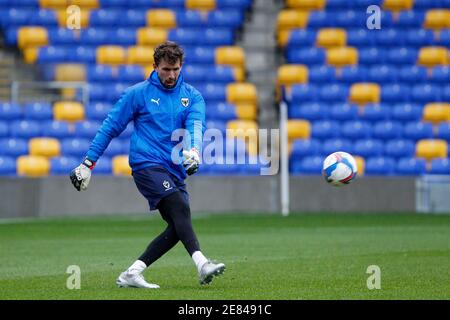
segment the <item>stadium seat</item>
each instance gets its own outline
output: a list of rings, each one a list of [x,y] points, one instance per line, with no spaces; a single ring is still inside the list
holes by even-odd
[[[137,30],[137,44],[141,46],[150,46],[152,47],[164,42],[168,39],[168,30],[157,28],[142,27]]]
[[[312,123],[311,133],[311,137],[314,138],[322,140],[334,138],[339,136],[340,134],[340,126],[338,121],[322,120],[318,121],[316,121]]]
[[[215,63],[221,65],[227,65],[235,67],[242,69],[245,69],[245,53],[242,47],[235,46],[220,46],[216,48],[214,53],[215,57]]]
[[[135,83],[143,81],[146,77],[145,73],[144,68],[139,65],[122,65],[118,67],[118,78],[122,81],[126,82]]]
[[[36,156],[43,156],[48,158],[58,156],[60,155],[60,144],[58,139],[52,138],[33,138],[29,140],[29,154]]]
[[[71,101],[59,101],[55,102],[53,106],[54,120],[65,121],[77,121],[84,120],[85,116],[84,106],[79,102]]]
[[[147,26],[155,28],[170,29],[175,28],[177,27],[176,16],[175,12],[173,10],[169,9],[152,9],[147,12],[146,20],[147,22]]]
[[[0,102],[0,120],[10,121],[11,120],[17,120],[21,119],[23,115],[22,110],[22,108],[18,105],[7,102]]]
[[[424,29],[412,29],[406,32],[406,45],[416,47],[432,46],[435,41],[434,38],[435,37],[433,31]]]
[[[365,105],[360,116],[361,119],[372,122],[389,119],[391,115],[392,109],[391,107],[384,104],[377,103],[375,104],[369,104]]]
[[[354,143],[350,140],[346,139],[334,138],[336,139],[331,139],[323,140],[321,146],[321,154],[325,156],[337,151],[337,150],[346,152],[352,154],[353,154],[354,150]],[[322,160],[323,162],[323,157]]]
[[[339,103],[332,105],[328,113],[329,113],[329,117],[334,120],[341,121],[355,120],[358,118],[359,114],[359,110],[357,106],[353,104],[347,103]]]
[[[315,65],[319,65],[324,63],[326,59],[326,53],[324,49],[320,48],[308,47],[309,48],[292,49],[288,49],[286,53],[286,59],[288,63],[295,64]],[[333,59],[330,58],[332,62],[339,61],[336,57],[333,56]]]
[[[337,78],[341,81],[348,83],[362,82],[368,79],[368,69],[363,66],[359,65],[357,66],[345,66],[341,68],[337,74]]]
[[[101,175],[111,175],[112,173],[112,161],[110,157],[106,156],[103,156],[97,161],[95,169],[95,173]]]
[[[367,16],[360,11],[352,10],[342,10],[344,11],[339,11],[335,13],[331,12],[328,13],[327,18],[328,18],[332,15],[336,16],[335,17],[335,24],[338,26],[348,28],[355,27],[363,25],[366,25],[366,22]],[[328,25],[333,23],[334,22],[329,20]]]
[[[115,65],[124,64],[126,61],[126,53],[125,49],[119,46],[109,45],[105,45],[107,46],[101,46],[97,47],[96,52],[96,59],[97,63],[102,64],[106,64]]]
[[[353,103],[363,105],[369,103],[380,103],[380,86],[375,83],[354,83],[350,88],[349,101]]]
[[[371,67],[368,71],[367,80],[368,82],[372,82],[378,84],[389,83],[393,83],[397,82],[398,70],[397,68],[389,65],[376,65]]]
[[[54,157],[50,159],[50,174],[53,175],[69,175],[71,171],[72,170],[79,165],[80,161],[80,159],[73,157],[59,156],[61,157]]]
[[[353,65],[358,64],[358,52],[356,48],[350,47],[339,47],[333,48],[327,50],[326,54],[327,58],[327,64],[338,67],[342,67],[348,65]]]
[[[411,89],[411,99],[416,102],[419,103],[426,103],[430,102],[439,101],[441,100],[441,97],[442,91],[440,86],[431,84],[416,84],[418,85],[414,85]]]
[[[388,54],[386,49],[374,47],[366,47],[358,50],[358,60],[361,65],[372,65],[382,63],[384,63],[386,59],[387,54]]]
[[[404,85],[400,84],[396,83],[398,84],[390,84],[382,85],[381,88],[381,101],[384,102],[394,103],[405,102],[409,101],[410,95],[410,90],[409,86]]]
[[[431,160],[431,166],[429,172],[430,174],[449,175],[450,175],[450,163],[448,158],[437,158]]]
[[[414,4],[414,0],[384,0],[383,4],[383,8],[387,10],[394,11],[403,11],[410,10],[412,9]]]
[[[24,117],[25,119],[34,120],[51,120],[53,117],[53,112],[51,104],[47,103],[33,102],[35,103],[27,103],[27,104],[23,106],[23,111]]]
[[[368,175],[380,175],[384,176],[393,174],[395,171],[395,167],[396,165],[395,160],[389,157],[381,156],[377,156],[375,157],[371,157],[366,159],[365,162],[365,174]]]
[[[314,30],[302,29],[293,29],[286,33],[287,39],[282,38],[283,45],[285,44],[287,49],[311,47],[315,45],[316,39],[316,33]],[[280,36],[284,36],[283,32]]]
[[[337,84],[327,84],[329,85],[324,85],[321,87],[320,94],[320,100],[324,102],[336,103],[337,102],[343,102],[347,101],[349,94],[349,88],[347,85]]]
[[[349,29],[347,32],[347,45],[353,47],[370,47],[374,45],[375,45],[374,38],[371,34],[369,30],[359,28],[357,29]]]
[[[92,27],[104,27],[116,25],[116,21],[117,21],[122,17],[123,13],[118,10],[114,9],[105,9],[101,8],[101,9],[91,11],[89,15],[89,26]]]
[[[0,139],[0,155],[8,157],[16,158],[17,156],[28,154],[28,142],[26,139],[14,138],[2,138],[4,139]]]
[[[206,116],[208,119],[226,121],[233,120],[237,118],[236,111],[236,106],[235,106],[231,104],[221,102],[219,103],[211,104],[207,106],[207,109]]]
[[[408,10],[406,11],[401,11],[398,15],[397,21],[395,22],[395,26],[397,27],[408,28],[418,28],[422,27],[423,22],[425,18],[425,15],[423,11],[419,10]]]
[[[393,120],[404,121],[417,121],[421,119],[422,117],[423,112],[423,108],[418,104],[404,103],[399,103],[401,104],[397,104],[393,105],[392,109],[391,116]]]
[[[425,105],[423,113],[423,120],[426,121],[430,122],[434,124],[438,124],[442,122],[450,121],[450,103],[430,103],[426,105]]]
[[[0,176],[11,176],[16,174],[16,163],[15,158],[10,157],[0,156]]]
[[[378,46],[386,47],[401,46],[405,45],[405,34],[400,30],[388,28],[386,29],[382,29],[378,31],[375,35],[375,45]]]
[[[75,136],[79,138],[91,139],[92,140],[93,139],[100,128],[101,124],[101,122],[97,121],[80,121],[76,123],[75,124]]]
[[[256,120],[257,116],[257,106],[252,104],[237,104],[236,107],[236,114],[238,119],[243,120]]]
[[[311,126],[309,121],[305,120],[298,120],[290,119],[287,123],[287,130],[288,138],[289,140],[300,139],[309,139],[311,135]]]
[[[121,15],[121,18],[116,21],[117,24],[123,26],[130,27],[134,28],[144,26],[146,23],[146,13],[144,10],[140,10],[136,9],[132,8],[134,9],[129,9],[124,12],[125,13]]]
[[[280,86],[290,86],[296,83],[308,83],[308,68],[303,65],[295,65],[289,64],[291,65],[283,65],[278,68],[277,83]]]
[[[127,57],[127,63],[130,64],[137,64],[145,66],[146,65],[153,65],[154,61],[153,57],[154,49],[153,47],[147,46],[133,46],[128,48]]]
[[[388,140],[394,139],[401,138],[403,131],[403,127],[401,123],[396,121],[379,121],[374,125],[373,130],[373,136],[375,139]]]
[[[84,65],[76,64],[59,64],[55,66],[55,81],[75,81],[73,82],[81,81],[85,81],[86,79],[86,70]]]
[[[291,160],[300,159],[309,156],[316,156],[320,155],[320,144],[318,140],[314,139],[295,139],[292,143],[292,147],[290,157],[291,155]]]
[[[328,107],[325,105],[317,102],[307,103],[308,102],[301,104],[293,104],[289,105],[288,110],[288,117],[291,119],[304,119],[310,121],[314,121],[328,118]]]
[[[448,53],[446,48],[444,47],[424,47],[420,49],[419,53],[419,57],[418,64],[427,67],[432,67],[438,65],[446,65],[447,63],[447,57]]]
[[[202,10],[207,11],[216,9],[216,0],[185,0],[185,6],[187,9],[194,10]]]
[[[227,102],[237,104],[246,103],[250,104],[257,105],[258,101],[257,94],[257,90],[255,85],[250,83],[233,83],[226,86],[226,96]]]
[[[450,10],[446,9],[431,9],[427,11],[426,10],[424,25],[425,28],[434,29],[436,30],[448,28],[450,27]]]
[[[436,138],[445,140],[450,141],[450,122],[441,122],[437,127]]]
[[[291,102],[294,103],[306,102],[315,101],[317,100],[319,93],[318,89],[316,86],[305,84],[295,84],[291,86],[290,90],[286,90],[286,99]]]
[[[255,121],[243,120],[232,120],[227,122],[227,138],[243,138],[247,140],[246,145],[249,155],[257,155],[258,149],[258,126]]]
[[[63,10],[56,10],[58,25],[63,28],[67,26],[68,22],[74,24],[74,27],[79,27],[84,29],[85,28],[89,26],[90,10],[87,10],[83,9],[76,13],[78,14],[79,12],[79,19],[75,20],[73,16],[74,13],[70,11],[67,11],[65,7]]]
[[[313,175],[320,175],[322,170],[323,162],[323,158],[320,156],[309,156],[298,160],[293,162],[292,161],[290,170],[292,174]]]
[[[351,120],[353,121],[348,121],[344,122],[341,126],[341,133],[342,137],[346,139],[355,140],[364,138],[368,138],[372,136],[372,126],[367,122],[359,120]]]
[[[356,140],[353,147],[353,153],[362,157],[365,158],[380,156],[383,154],[383,143],[381,140],[373,139],[369,139],[371,138],[367,139],[364,139]]]
[[[406,83],[421,83],[426,82],[428,77],[427,73],[427,69],[424,67],[418,66],[412,65],[414,66],[405,66],[401,68],[398,74],[398,77],[401,82]]]
[[[324,28],[318,30],[316,42],[316,46],[326,48],[338,47],[342,47],[346,46],[347,42],[347,34],[345,29],[339,28]]]
[[[50,165],[49,161],[46,157],[40,156],[24,155],[17,158],[17,174],[21,176],[37,177],[44,176],[48,175],[50,169]]]
[[[433,82],[440,83],[450,83],[450,67],[446,66],[436,66],[432,68],[431,76],[429,80]]]
[[[326,27],[333,27],[336,25],[342,26],[340,25],[342,24],[338,24],[334,13],[331,13],[324,10],[323,11],[319,10],[321,11],[310,11],[308,17],[307,23],[307,27],[314,29],[316,29]]]
[[[404,125],[403,136],[404,138],[414,140],[416,141],[422,139],[429,139],[433,137],[433,125],[429,123],[425,123],[420,121],[418,122],[411,122],[407,123]]]
[[[108,65],[94,64],[96,65],[89,65],[87,68],[87,80],[90,82],[109,82],[116,81],[116,70],[112,67]]]
[[[9,127],[7,123],[3,121],[0,121],[0,138],[10,137],[9,136]]]
[[[396,174],[401,175],[415,176],[424,174],[426,171],[426,163],[425,159],[421,159],[412,157],[403,157],[398,160],[396,168]]]
[[[415,153],[415,144],[412,140],[398,139],[393,139],[395,140],[390,140],[386,142],[384,150],[384,154],[387,156],[398,159],[398,158],[407,157],[413,157]]]
[[[447,141],[438,139],[424,139],[418,141],[416,145],[416,157],[421,158],[428,160],[435,158],[448,158],[448,145]]]
[[[45,137],[51,137],[61,139],[68,138],[72,136],[73,134],[73,128],[70,127],[68,122],[64,121],[48,121],[44,123],[43,122],[42,131],[42,136]]]
[[[296,29],[301,29],[305,28],[308,20],[308,13],[303,11],[289,9],[285,9],[280,11],[277,17],[276,24],[277,35],[278,43],[283,48],[288,42],[290,36],[291,30]]]
[[[294,9],[310,11],[311,10],[322,10],[324,9],[326,4],[326,0],[286,0],[286,4],[288,8],[292,8]]]
[[[122,175],[126,176],[130,176],[132,171],[131,172],[131,168],[129,165],[128,156],[126,155],[118,155],[112,158],[112,170],[114,175],[118,176],[122,176]]]
[[[411,65],[416,63],[418,58],[418,50],[414,48],[408,47],[400,47],[396,48],[392,48],[387,50],[387,56],[384,62],[395,65]]]
[[[17,120],[10,123],[10,133],[11,137],[22,138],[31,138],[39,136],[41,134],[42,130],[40,122],[35,120]]]
[[[43,27],[35,26],[31,27],[29,26],[19,27],[18,34],[18,45],[21,50],[26,48],[33,47],[44,46],[48,44],[48,36],[47,29]]]
[[[61,154],[65,156],[72,156],[78,158],[82,158],[86,153],[90,146],[91,142],[91,141],[87,139],[71,138],[66,138],[61,141]]]
[[[319,65],[321,66],[314,66],[308,69],[308,81],[312,83],[320,83],[335,82],[336,80],[336,69],[334,68],[323,65]]]

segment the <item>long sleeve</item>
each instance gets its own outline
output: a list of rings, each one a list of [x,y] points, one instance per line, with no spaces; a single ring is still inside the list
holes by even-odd
[[[189,133],[191,138],[190,145],[191,148],[195,148],[201,153],[202,148],[203,136],[206,127],[205,122],[205,108],[206,110],[205,102],[203,98],[199,93],[194,98],[193,103],[189,110],[186,120],[185,126]]]

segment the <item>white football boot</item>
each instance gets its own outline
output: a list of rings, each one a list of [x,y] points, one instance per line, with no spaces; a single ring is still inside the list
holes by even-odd
[[[119,277],[117,278],[116,283],[120,288],[124,288],[129,287],[138,288],[155,289],[160,288],[160,286],[156,284],[152,284],[147,282],[144,278],[142,274],[137,272],[132,272],[126,271],[121,273]]]
[[[204,263],[199,273],[199,281],[201,285],[209,284],[213,279],[214,276],[218,276],[222,274],[225,270],[225,265],[222,263],[217,263],[217,264],[210,261]]]

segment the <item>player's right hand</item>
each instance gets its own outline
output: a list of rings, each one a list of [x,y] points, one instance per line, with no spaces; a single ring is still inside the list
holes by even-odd
[[[71,171],[70,176],[71,181],[74,186],[78,191],[82,191],[86,190],[89,184],[91,176],[91,171],[95,166],[95,162],[92,161],[88,159],[85,159],[79,166],[75,168]]]

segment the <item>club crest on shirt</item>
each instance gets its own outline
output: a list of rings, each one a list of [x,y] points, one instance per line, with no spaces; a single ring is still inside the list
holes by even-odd
[[[188,107],[189,105],[189,99],[187,98],[181,98],[181,102],[184,107]]]

